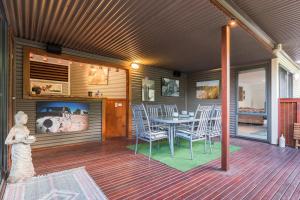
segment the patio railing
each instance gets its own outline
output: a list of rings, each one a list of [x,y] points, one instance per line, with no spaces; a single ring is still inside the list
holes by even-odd
[[[281,98],[280,97],[278,107],[279,105],[278,114],[278,131],[279,137],[283,134],[286,140],[286,145],[291,147],[295,147],[295,140],[293,139],[294,131],[294,123],[300,123],[300,98]]]

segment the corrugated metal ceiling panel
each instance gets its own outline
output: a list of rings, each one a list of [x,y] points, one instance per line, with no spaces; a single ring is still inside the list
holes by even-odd
[[[226,24],[227,18],[208,1],[198,0],[83,0],[70,0],[66,1],[60,0],[2,0],[10,23],[16,36],[23,38],[40,42],[46,42],[58,44],[68,48],[94,53],[115,58],[138,62],[149,65],[160,66],[185,71],[196,71],[200,69],[220,66],[220,34],[221,26]],[[263,60],[270,58],[270,54],[265,50],[252,38],[240,28],[235,28],[233,32],[232,60],[233,64],[241,64]]]
[[[236,0],[232,1],[239,6],[243,10],[269,35],[278,43],[282,44],[284,49],[295,61],[300,60],[300,1],[298,0]]]

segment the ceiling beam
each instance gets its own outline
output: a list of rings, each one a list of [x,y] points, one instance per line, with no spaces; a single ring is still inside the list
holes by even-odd
[[[251,35],[268,50],[269,50],[271,53],[276,46],[276,42],[272,40],[272,38],[267,35],[254,21],[235,4],[231,1],[223,0],[210,0],[211,3],[215,5],[218,9],[225,13],[229,18],[235,19],[239,26],[241,27]]]

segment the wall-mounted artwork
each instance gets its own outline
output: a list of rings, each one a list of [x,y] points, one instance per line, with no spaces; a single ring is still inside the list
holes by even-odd
[[[239,86],[241,87],[238,87],[239,95],[238,99],[239,97],[239,101],[244,101],[245,99],[245,89],[244,91],[243,87]]]
[[[144,78],[143,80],[142,78],[142,101],[155,101],[155,81],[153,80],[149,80],[148,78]]]
[[[107,67],[95,66],[91,66],[89,67],[88,76],[88,84],[91,85],[107,85],[108,83],[109,72],[109,68]]]
[[[179,83],[180,85],[179,80],[166,78],[162,78],[162,96],[179,97],[180,93],[179,91],[180,91],[179,85]]]
[[[63,94],[63,90],[62,83],[58,83],[53,81],[46,81],[36,80],[32,80],[30,81],[31,85],[31,94],[40,95],[61,95]]]
[[[219,80],[213,80],[209,81],[200,81],[196,83],[196,98],[201,99],[218,99],[219,97]]]
[[[70,102],[37,102],[36,107],[36,131],[38,134],[43,133],[59,133],[76,132],[86,130],[88,129],[88,104],[84,103]]]

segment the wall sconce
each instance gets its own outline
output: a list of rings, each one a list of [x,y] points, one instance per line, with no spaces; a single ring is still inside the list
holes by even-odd
[[[298,80],[300,76],[299,73],[295,73],[297,74],[294,74],[294,80]]]
[[[229,26],[231,27],[235,27],[237,24],[236,19],[233,18],[232,17],[228,23]]]
[[[139,64],[135,63],[132,63],[131,66],[133,69],[138,69],[139,68]]]

